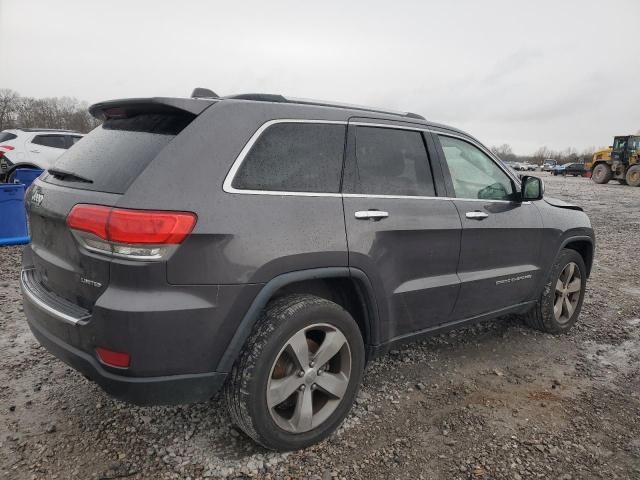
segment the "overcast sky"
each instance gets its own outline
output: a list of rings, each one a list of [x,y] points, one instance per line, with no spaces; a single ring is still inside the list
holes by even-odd
[[[515,1],[511,0],[425,1],[277,1],[114,0],[106,1],[68,0],[0,0],[0,88],[11,88],[26,96],[70,96],[90,102],[132,96],[187,96],[196,85],[210,88],[219,94],[266,92],[414,111],[432,120],[450,124],[470,132],[489,145],[509,143],[517,153],[528,154],[543,145],[556,148],[610,145],[613,136],[640,130],[640,0],[598,1]]]

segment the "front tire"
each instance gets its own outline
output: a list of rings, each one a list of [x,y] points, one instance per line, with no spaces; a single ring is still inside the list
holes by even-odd
[[[536,304],[524,317],[526,323],[531,327],[544,332],[555,334],[565,333],[569,331],[576,322],[580,312],[584,298],[587,277],[585,262],[579,253],[571,249],[563,249],[558,255],[550,272],[542,293]]]
[[[599,184],[605,184],[609,182],[612,178],[612,171],[609,165],[605,163],[600,163],[595,167],[593,171],[592,176],[593,181]]]
[[[625,178],[628,185],[638,187],[636,186],[640,186],[640,165],[634,165],[627,170]]]
[[[358,326],[350,314],[339,305],[322,298],[306,294],[295,294],[278,298],[267,305],[233,369],[225,387],[225,399],[233,422],[254,440],[267,448],[275,450],[296,450],[318,443],[330,435],[342,422],[351,408],[360,383],[365,362],[364,343]]]

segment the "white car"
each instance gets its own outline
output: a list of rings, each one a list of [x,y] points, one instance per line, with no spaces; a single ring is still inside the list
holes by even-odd
[[[48,169],[60,155],[82,138],[83,134],[74,131],[51,129],[37,129],[24,128],[0,131],[0,175],[5,175],[19,167]]]

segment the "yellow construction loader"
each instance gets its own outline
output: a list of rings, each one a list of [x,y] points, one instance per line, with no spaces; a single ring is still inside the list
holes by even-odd
[[[618,180],[621,183],[633,186],[640,186],[640,135],[630,135],[626,136],[615,136],[613,146],[595,152],[591,161],[585,163],[585,169],[592,171],[592,180],[600,184],[608,183],[612,179]]]

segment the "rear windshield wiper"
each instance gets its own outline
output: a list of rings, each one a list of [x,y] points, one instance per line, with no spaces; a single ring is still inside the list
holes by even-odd
[[[62,180],[74,181],[86,183],[93,183],[92,180],[72,172],[65,171],[60,169],[52,168],[47,171],[56,178]]]

